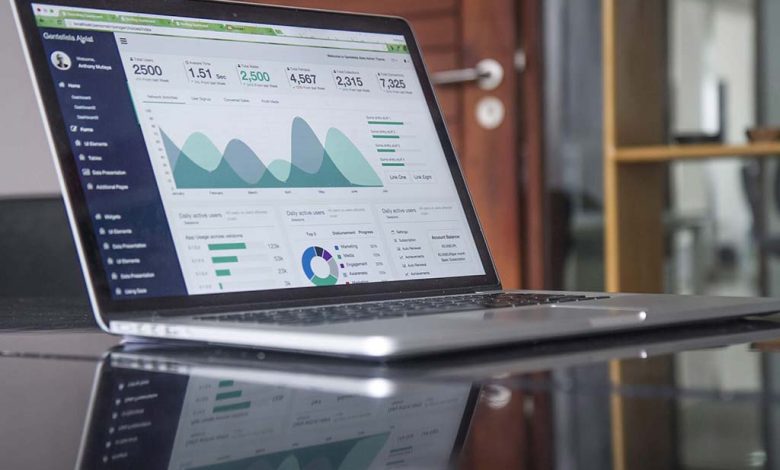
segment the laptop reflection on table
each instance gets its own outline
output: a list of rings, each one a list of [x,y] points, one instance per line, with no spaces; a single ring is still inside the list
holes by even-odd
[[[77,468],[214,469],[279,469],[450,468],[465,440],[480,387],[504,383],[524,387],[518,380],[530,372],[565,369],[616,360],[650,357],[774,339],[779,334],[777,323],[762,320],[709,325],[586,341],[573,341],[514,348],[394,365],[311,357],[304,361],[297,355],[274,352],[263,353],[237,348],[206,348],[177,345],[127,343],[107,353],[98,368]],[[554,380],[548,383],[533,382],[534,390],[556,390],[560,386]]]
[[[439,384],[353,377],[335,377],[330,381],[311,375],[259,369],[236,368],[172,360],[163,356],[136,352],[115,351],[106,355],[98,368],[77,469],[119,468],[169,469],[342,470],[381,468],[449,468],[463,443],[479,389],[468,382]]]

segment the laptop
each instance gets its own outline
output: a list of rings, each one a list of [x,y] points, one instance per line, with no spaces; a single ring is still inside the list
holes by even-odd
[[[685,354],[746,344],[755,349],[778,338],[780,327],[775,320],[767,321],[765,316],[746,319],[736,319],[653,330],[641,330],[618,335],[603,335],[592,337],[585,341],[573,339],[465,351],[457,353],[420,357],[412,361],[359,361],[323,356],[308,356],[280,351],[257,351],[252,349],[215,346],[204,346],[193,343],[145,342],[126,341],[109,349],[103,356],[110,354],[115,358],[136,359],[145,364],[151,361],[175,366],[182,370],[198,370],[200,375],[230,375],[238,379],[256,381],[261,378],[269,383],[282,384],[294,383],[296,387],[382,398],[395,394],[407,383],[452,383],[499,384],[505,381],[514,384],[520,383],[525,375],[539,372],[560,371],[616,361],[641,360],[664,356]],[[207,372],[216,367],[220,374]]]
[[[780,311],[780,301],[771,299],[503,290],[479,223],[412,30],[404,19],[202,0],[136,1],[63,0],[50,3],[12,0],[13,7],[43,115],[95,317],[105,332],[132,337],[183,340],[382,360],[525,341],[596,334]]]
[[[479,393],[479,387],[471,382],[438,383],[403,381],[388,381],[393,388],[377,390],[370,377],[350,378],[355,390],[323,388],[311,383],[305,375],[189,362],[142,353],[115,351],[107,355],[98,367],[76,468],[143,468],[152,470],[310,468],[375,469],[393,468],[438,469],[453,468],[465,440]]]

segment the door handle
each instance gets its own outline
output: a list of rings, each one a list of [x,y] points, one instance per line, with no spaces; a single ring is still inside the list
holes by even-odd
[[[504,75],[504,70],[502,65],[494,59],[484,59],[477,63],[475,67],[437,72],[431,75],[432,84],[441,86],[470,83],[476,83],[482,90],[492,90],[498,87],[502,82]]]

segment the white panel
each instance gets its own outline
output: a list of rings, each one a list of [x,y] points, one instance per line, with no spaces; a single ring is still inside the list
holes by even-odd
[[[3,169],[0,173],[0,197],[58,194],[59,188],[37,105],[15,26],[8,2],[0,1],[0,55],[2,62],[0,69],[0,87],[2,91],[2,108],[0,112],[0,159]]]

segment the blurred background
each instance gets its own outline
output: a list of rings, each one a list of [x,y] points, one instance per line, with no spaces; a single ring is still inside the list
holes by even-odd
[[[302,0],[263,2],[407,16],[414,27],[497,264],[506,287],[582,290],[610,290],[727,295],[780,295],[780,163],[780,141],[780,0],[384,0]],[[84,297],[83,284],[29,79],[7,4],[0,1],[0,88],[14,91],[4,95],[4,113],[0,113],[0,140],[5,143],[5,170],[0,172],[0,275],[0,297],[49,296]],[[697,451],[690,445],[675,460],[686,468],[752,468],[765,466],[766,447],[780,443],[780,418],[753,403],[735,403],[733,413],[706,414],[707,403],[694,400],[679,405],[666,417],[656,409],[641,425],[663,427],[675,420],[679,439],[699,439],[710,444]],[[657,363],[652,381],[687,384],[694,378],[730,392],[777,387],[780,365],[763,356],[729,349],[715,362],[710,355],[683,354],[673,363]],[[537,403],[528,420],[556,422],[555,448],[565,457],[603,469],[612,460],[608,449],[588,447],[578,425],[610,417],[607,398],[581,404],[563,392],[551,404]],[[746,361],[739,374],[725,374],[724,363]],[[575,386],[594,372],[564,378]],[[739,428],[738,439],[726,434]],[[621,372],[603,369],[604,376]]]

